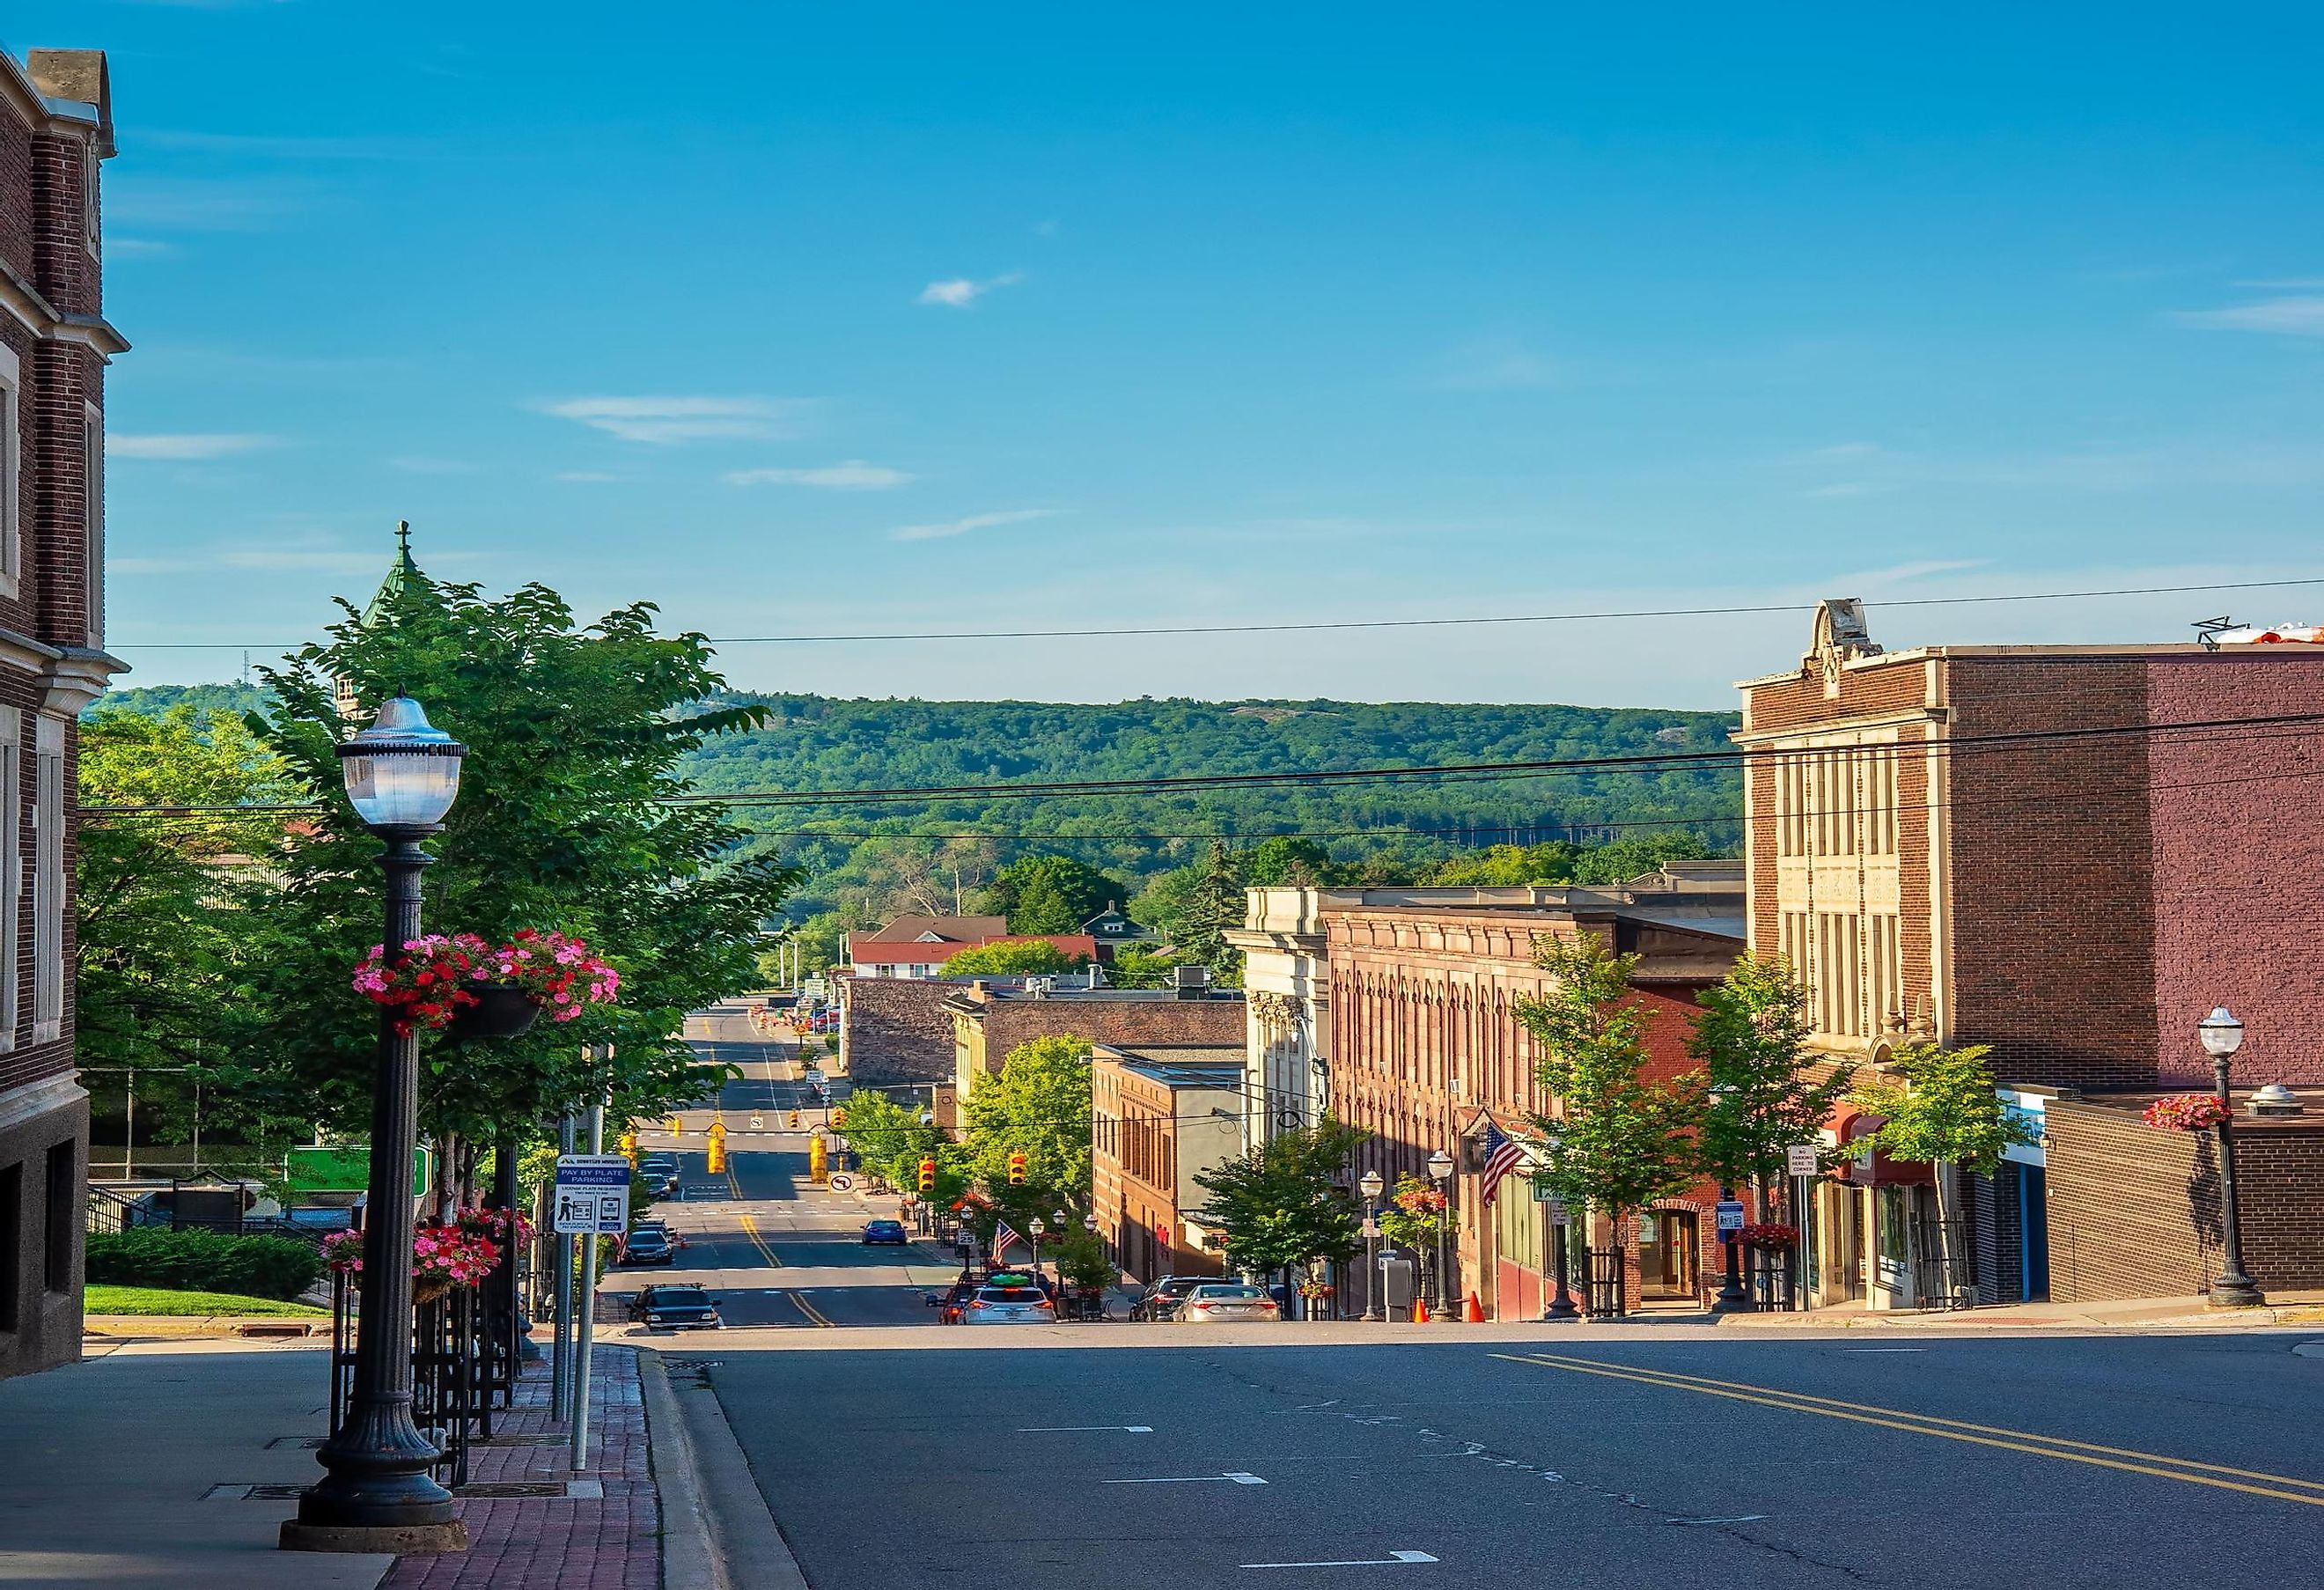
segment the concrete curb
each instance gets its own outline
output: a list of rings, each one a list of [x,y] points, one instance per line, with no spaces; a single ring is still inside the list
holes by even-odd
[[[662,1506],[662,1590],[809,1590],[766,1504],[719,1403],[706,1381],[682,1385],[673,1382],[661,1353],[641,1348],[637,1353],[653,1474]]]

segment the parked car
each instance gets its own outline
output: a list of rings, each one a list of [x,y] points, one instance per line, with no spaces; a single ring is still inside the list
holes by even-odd
[[[874,1219],[868,1222],[863,1228],[862,1241],[863,1245],[908,1245],[909,1239],[905,1228],[899,1221],[890,1219]]]
[[[651,1331],[720,1328],[723,1323],[715,1306],[717,1300],[697,1284],[649,1286],[638,1294],[632,1317]]]
[[[1168,1320],[1189,1293],[1197,1287],[1213,1282],[1214,1277],[1166,1275],[1156,1281],[1132,1307],[1131,1319],[1156,1322]]]
[[[674,1158],[662,1154],[650,1154],[641,1159],[638,1163],[638,1170],[642,1174],[650,1176],[666,1176],[673,1179],[678,1176],[680,1169],[678,1163]]]
[[[685,1234],[672,1229],[666,1221],[657,1218],[637,1220],[632,1226],[632,1232],[655,1231],[667,1238],[674,1249],[683,1251],[690,1245]]]
[[[1056,1321],[1056,1311],[1047,1292],[1023,1278],[1013,1278],[1010,1284],[989,1282],[977,1288],[963,1311],[962,1323],[971,1326],[1028,1324],[1051,1324]]]
[[[675,1263],[676,1247],[666,1230],[641,1225],[630,1231],[622,1242],[616,1261],[621,1265],[668,1265]]]
[[[1172,1317],[1176,1323],[1194,1324],[1236,1321],[1276,1321],[1281,1317],[1278,1304],[1259,1286],[1237,1283],[1207,1283],[1195,1286]]]
[[[927,1304],[940,1310],[940,1324],[955,1325],[962,1323],[965,1309],[979,1290],[978,1283],[969,1280],[954,1281],[945,1292],[927,1294]]]

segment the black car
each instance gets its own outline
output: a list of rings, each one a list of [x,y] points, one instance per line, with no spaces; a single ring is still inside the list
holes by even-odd
[[[630,1232],[622,1243],[618,1262],[624,1265],[670,1264],[675,1262],[676,1248],[667,1230],[659,1227],[641,1226]]]
[[[660,1285],[647,1288],[638,1295],[632,1317],[652,1331],[719,1328],[723,1325],[713,1297],[698,1285]]]
[[[892,1245],[908,1245],[909,1240],[905,1228],[900,1222],[891,1219],[874,1219],[868,1222],[863,1228],[862,1241],[864,1245],[886,1244]]]

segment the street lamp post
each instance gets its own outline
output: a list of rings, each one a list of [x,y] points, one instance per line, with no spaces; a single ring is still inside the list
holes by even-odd
[[[1570,1237],[1572,1215],[1560,1198],[1551,1216],[1551,1262],[1554,1283],[1554,1294],[1545,1305],[1543,1315],[1544,1320],[1563,1320],[1579,1317],[1580,1312],[1568,1285],[1571,1264]],[[1562,1149],[1562,1140],[1553,1135],[1544,1140],[1544,1150],[1553,1157]]]
[[[1363,1317],[1367,1322],[1385,1322],[1380,1282],[1379,1244],[1380,1233],[1378,1217],[1378,1206],[1385,1188],[1384,1179],[1377,1169],[1366,1170],[1359,1180],[1359,1187],[1364,1199],[1366,1211],[1362,1230],[1367,1243],[1366,1311]]]
[[[1449,1182],[1455,1165],[1453,1160],[1441,1149],[1432,1154],[1426,1163],[1427,1173],[1437,1183],[1440,1196],[1436,1268],[1434,1289],[1436,1311],[1441,1315],[1452,1306],[1448,1300],[1447,1283],[1452,1279],[1449,1274]]]
[[[360,1304],[352,1392],[343,1421],[317,1454],[327,1476],[301,1494],[297,1518],[282,1524],[280,1543],[286,1549],[409,1553],[465,1549],[466,1526],[453,1516],[452,1497],[428,1474],[440,1450],[420,1434],[412,1419],[414,1162],[417,1132],[417,1038],[397,1031],[393,1012],[383,1008],[374,1093]],[[419,703],[400,695],[383,705],[374,724],[337,748],[349,800],[364,826],[384,843],[385,945],[391,957],[420,933],[420,873],[430,862],[419,842],[438,831],[456,794],[464,748],[430,725]]]
[[[1741,1244],[1735,1232],[1720,1231],[1719,1234],[1723,1254],[1723,1277],[1715,1299],[1715,1308],[1721,1312],[1737,1310],[1743,1307],[1747,1299],[1740,1274]],[[1735,1091],[1727,1084],[1717,1084],[1709,1089],[1714,1109],[1723,1108]],[[1718,1199],[1721,1205],[1735,1201],[1736,1194],[1732,1185],[1722,1174]]]
[[[1042,1238],[1048,1227],[1045,1222],[1037,1216],[1028,1222],[1028,1231],[1031,1241],[1032,1259],[1032,1267],[1037,1277],[1041,1273],[1040,1246]]]
[[[2264,1305],[2264,1296],[2245,1269],[2241,1253],[2233,1138],[2230,1065],[2243,1040],[2244,1025],[2224,1006],[2215,1008],[2197,1027],[2214,1071],[2215,1092],[2223,1112],[2215,1130],[2220,1171],[2223,1268],[2208,1292],[2210,1306],[2221,1308],[2246,1308]]]

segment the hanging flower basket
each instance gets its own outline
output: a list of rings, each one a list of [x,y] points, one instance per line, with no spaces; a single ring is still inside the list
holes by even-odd
[[[1740,1228],[1739,1237],[1747,1244],[1769,1249],[1787,1249],[1796,1244],[1799,1239],[1798,1229],[1788,1224],[1775,1222],[1748,1223]]]
[[[489,1275],[501,1261],[502,1245],[490,1230],[505,1211],[470,1210],[450,1224],[423,1224],[415,1228],[412,1255],[413,1294],[416,1304],[438,1301],[456,1287],[472,1286]],[[322,1250],[328,1269],[361,1285],[363,1234],[353,1231],[336,1233],[325,1240]],[[527,1230],[519,1216],[519,1230]]]
[[[2151,1127],[2184,1132],[2208,1131],[2230,1119],[2230,1112],[2215,1095],[2200,1093],[2159,1098],[2143,1111],[2143,1120]]]
[[[529,929],[519,930],[507,944],[493,947],[475,934],[429,935],[407,941],[392,959],[383,946],[374,946],[356,966],[352,987],[392,1012],[393,1031],[407,1037],[420,1027],[449,1030],[454,1041],[518,1037],[528,1031],[543,1010],[558,1023],[576,1019],[587,1004],[615,1002],[620,975],[577,938]]]
[[[445,1028],[447,1040],[454,1042],[514,1038],[525,1034],[533,1025],[542,1008],[530,993],[512,984],[489,983],[475,985]]]

